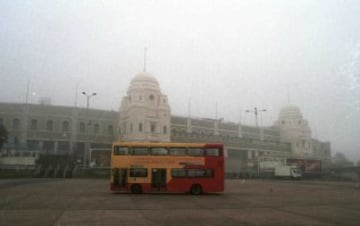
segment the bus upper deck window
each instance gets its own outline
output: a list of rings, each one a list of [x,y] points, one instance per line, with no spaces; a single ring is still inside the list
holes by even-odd
[[[206,155],[209,156],[220,156],[220,152],[218,148],[207,148],[206,151]]]
[[[114,154],[117,155],[128,155],[129,153],[129,149],[128,147],[124,147],[116,146],[114,150]]]
[[[166,155],[168,154],[168,150],[166,148],[160,147],[153,147],[155,148],[151,148],[151,154],[154,155]]]
[[[186,155],[187,152],[185,148],[169,148],[169,155],[178,156],[182,156]]]
[[[149,151],[147,147],[134,147],[132,150],[132,154],[135,155],[149,155]]]
[[[204,149],[200,148],[189,148],[189,155],[194,156],[203,156],[204,154]]]

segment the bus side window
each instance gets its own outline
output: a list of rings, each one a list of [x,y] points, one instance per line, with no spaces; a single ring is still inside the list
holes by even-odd
[[[132,155],[149,155],[149,151],[147,147],[133,147],[132,150]]]
[[[171,169],[171,176],[174,177],[186,177],[186,169],[182,168],[173,168],[175,169]]]
[[[130,177],[147,177],[148,174],[147,169],[148,168],[130,168],[130,174],[129,172]]]
[[[207,148],[206,151],[206,155],[209,156],[220,156],[220,150],[217,148]]]
[[[189,148],[188,151],[189,155],[192,156],[203,156],[205,152],[206,151],[202,148]]]
[[[117,155],[128,155],[129,153],[129,149],[128,147],[124,147],[116,146],[114,149],[114,154]]]
[[[205,172],[204,171],[203,169],[187,169],[187,173],[188,177],[204,177]]]
[[[185,156],[187,152],[186,148],[171,148],[171,147],[167,150],[169,151],[169,155],[178,156]]]
[[[190,177],[213,177],[214,175],[213,170],[211,169],[187,169],[187,176]]]
[[[166,155],[168,154],[168,150],[166,148],[162,147],[155,147],[151,148],[151,155]]]

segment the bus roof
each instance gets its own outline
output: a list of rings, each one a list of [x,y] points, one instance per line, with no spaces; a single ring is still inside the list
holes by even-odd
[[[141,147],[145,146],[150,147],[193,147],[223,147],[223,144],[221,143],[184,143],[164,142],[135,142],[137,141],[125,142],[120,141],[118,142],[113,142],[113,146],[126,146]]]

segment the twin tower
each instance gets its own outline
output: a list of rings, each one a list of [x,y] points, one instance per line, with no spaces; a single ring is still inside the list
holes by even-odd
[[[130,141],[170,142],[171,132],[171,111],[167,96],[161,93],[158,81],[149,73],[145,72],[141,72],[133,78],[127,91],[127,95],[123,97],[119,113],[120,140]],[[307,121],[303,117],[299,108],[290,104],[281,109],[278,120],[274,123],[274,127],[279,130],[279,142],[290,143],[292,152],[297,155],[306,156],[311,155],[312,151],[312,145],[311,130]]]
[[[171,111],[167,96],[161,93],[158,81],[149,73],[145,72],[141,72],[133,78],[127,91],[127,95],[123,97],[119,113],[120,140],[133,141],[170,142],[170,129]]]

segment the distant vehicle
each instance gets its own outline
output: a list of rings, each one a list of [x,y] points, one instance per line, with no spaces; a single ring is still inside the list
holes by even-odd
[[[284,178],[299,179],[302,177],[302,173],[300,169],[299,168],[295,166],[283,165],[276,165],[275,168],[274,173],[275,177],[280,178]]]
[[[128,142],[118,142],[113,144],[111,158],[111,170],[110,189],[113,191],[129,191],[133,193],[160,192],[181,192],[190,193],[196,195],[203,193],[218,192],[223,192],[225,175],[224,164],[224,148],[223,144],[200,143],[160,143]]]

